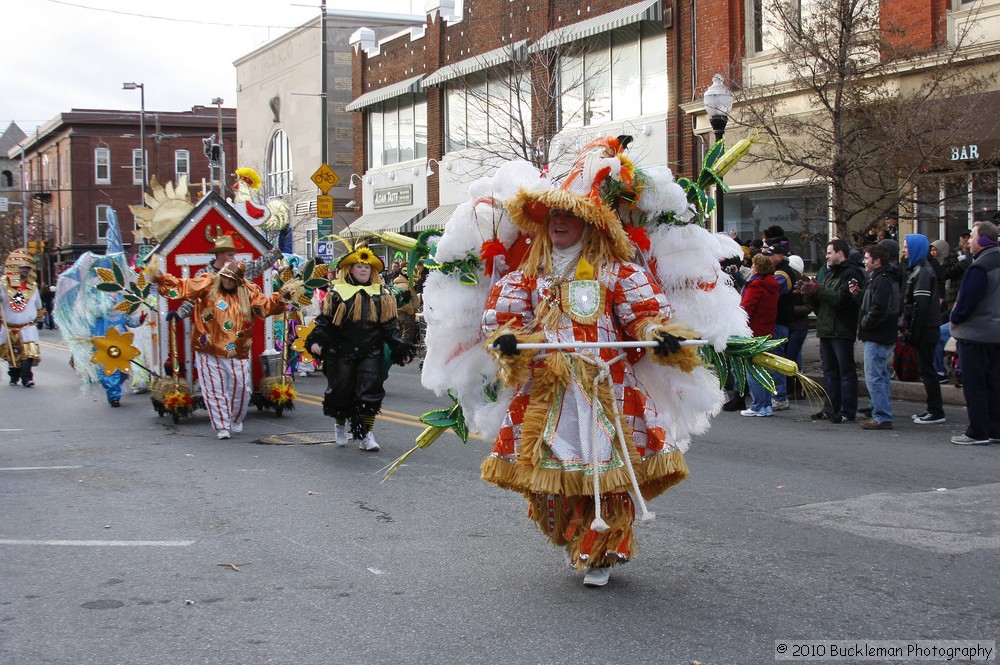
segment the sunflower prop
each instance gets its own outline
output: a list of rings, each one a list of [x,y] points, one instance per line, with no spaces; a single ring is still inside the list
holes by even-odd
[[[116,371],[129,374],[131,361],[140,355],[140,351],[133,345],[133,332],[121,333],[112,326],[104,337],[92,337],[91,341],[96,350],[91,359],[93,363],[101,365],[105,376],[111,376]]]

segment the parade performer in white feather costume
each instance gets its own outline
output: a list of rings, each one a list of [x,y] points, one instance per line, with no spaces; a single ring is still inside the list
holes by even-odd
[[[624,154],[630,137],[606,137],[585,146],[568,177],[557,186],[530,164],[512,161],[470,187],[470,201],[459,206],[434,244],[426,264],[431,270],[423,289],[427,352],[422,375],[423,386],[456,400],[453,407],[424,415],[429,427],[416,442],[423,448],[448,426],[464,439],[471,431],[494,441],[493,451],[482,464],[483,479],[522,494],[529,500],[529,516],[553,544],[564,548],[571,565],[586,570],[585,583],[596,587],[608,583],[610,567],[630,560],[636,551],[632,529],[636,507],[644,520],[652,517],[645,503],[689,475],[682,455],[692,435],[705,431],[724,400],[717,376],[702,366],[694,347],[680,345],[683,338],[702,338],[717,369],[730,337],[750,334],[738,297],[719,260],[742,253],[729,237],[708,232],[701,226],[715,204],[701,189],[720,174],[705,168],[697,183],[675,178],[668,168],[637,169]],[[540,342],[565,342],[570,348],[544,351],[518,350],[518,344]],[[612,348],[613,343],[634,340],[653,345],[651,350]],[[739,156],[722,155],[721,141],[710,156],[730,166]],[[605,348],[573,347],[596,342]]]

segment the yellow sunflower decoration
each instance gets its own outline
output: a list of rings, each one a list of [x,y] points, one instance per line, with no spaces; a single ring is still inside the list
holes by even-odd
[[[306,339],[315,327],[316,323],[315,320],[307,326],[298,326],[296,333],[296,337],[291,346],[291,350],[301,353],[301,361],[308,363],[313,362],[314,358],[306,346]]]
[[[94,337],[90,339],[96,350],[90,361],[96,364],[102,365],[103,371],[106,376],[110,376],[117,370],[126,373],[130,373],[130,364],[132,360],[140,355],[140,351],[133,345],[133,332],[121,333],[112,326],[104,337]]]

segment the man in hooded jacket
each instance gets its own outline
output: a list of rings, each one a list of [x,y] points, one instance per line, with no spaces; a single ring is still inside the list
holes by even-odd
[[[904,341],[915,348],[919,375],[924,386],[927,398],[927,408],[923,413],[913,416],[913,421],[918,424],[937,424],[946,422],[939,379],[934,367],[934,351],[940,335],[941,313],[939,303],[941,288],[936,272],[928,261],[929,249],[928,239],[923,234],[908,234],[904,240],[907,257],[908,277],[903,293],[904,319],[903,327]]]

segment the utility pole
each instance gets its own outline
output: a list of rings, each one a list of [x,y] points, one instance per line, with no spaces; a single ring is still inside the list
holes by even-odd
[[[223,137],[222,106],[224,101],[221,97],[213,98],[211,103],[217,105],[218,113],[218,139],[220,155],[219,154],[220,164],[220,176],[219,180],[220,184],[219,190],[221,195],[225,198],[225,190],[226,182],[225,178],[227,177],[226,166],[225,151]]]
[[[321,164],[328,164],[328,72],[327,49],[327,17],[326,0],[321,0],[321,114],[321,135],[322,139],[321,154]]]

